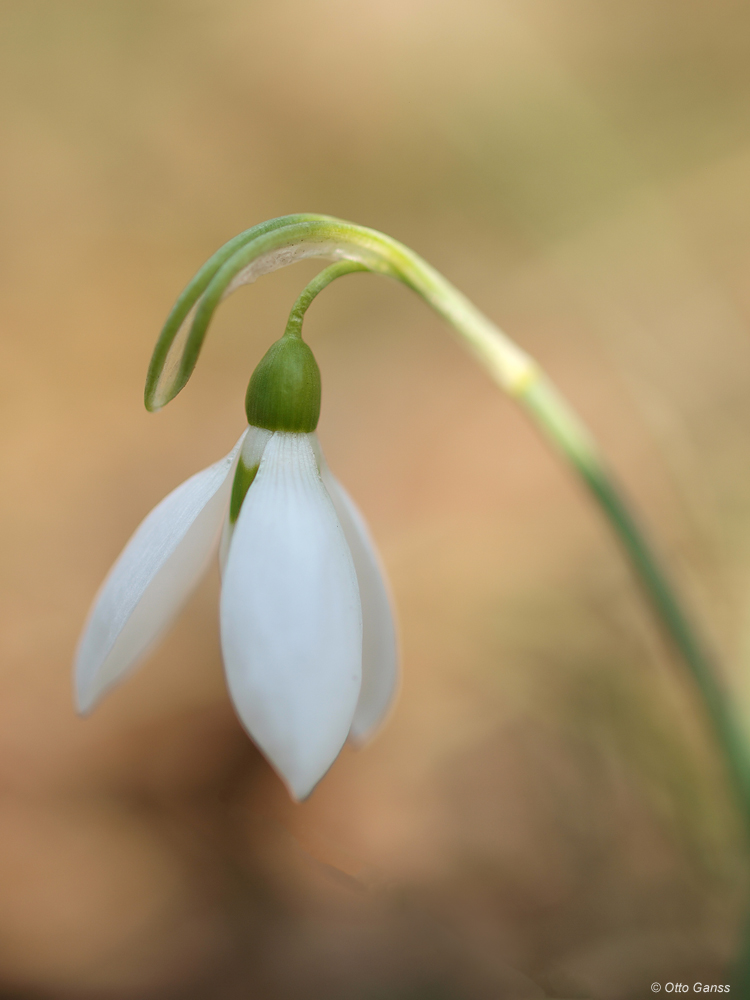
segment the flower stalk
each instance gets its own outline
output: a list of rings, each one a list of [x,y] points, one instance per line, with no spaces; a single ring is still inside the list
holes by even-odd
[[[291,311],[287,334],[298,336],[305,312],[316,296],[332,279],[359,269],[394,278],[414,290],[448,324],[492,379],[521,405],[546,440],[570,466],[592,496],[618,538],[662,628],[680,655],[700,696],[725,762],[727,772],[745,819],[750,827],[750,758],[743,729],[714,662],[661,562],[587,429],[531,357],[500,330],[442,276],[410,249],[379,232],[326,216],[294,214],[255,226],[226,243],[199,271],[177,301],[159,338],[148,374],[145,397],[147,409],[156,410],[173,398],[186,385],[199,355],[211,319],[221,300],[241,285],[252,282],[262,274],[304,258],[316,257],[336,261],[309,284]]]

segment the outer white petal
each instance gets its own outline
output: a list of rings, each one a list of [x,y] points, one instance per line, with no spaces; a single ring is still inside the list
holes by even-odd
[[[334,509],[319,476],[309,434],[275,433],[265,448],[259,471],[247,494],[236,525],[224,573],[221,607],[222,646],[230,693],[244,726],[284,779],[294,797],[305,798],[334,761],[348,735],[360,691],[362,636],[360,601],[352,559]]]
[[[180,485],[154,508],[136,530],[106,578],[92,607],[78,647],[75,671],[76,702],[79,711],[85,713],[138,662],[171,623],[201,578],[217,545],[224,514],[230,495],[233,471],[244,434],[230,454]]]
[[[351,552],[357,575],[362,609],[363,635],[362,686],[351,729],[351,739],[358,744],[366,742],[380,726],[395,698],[399,680],[399,661],[397,637],[390,591],[380,559],[363,517],[350,496],[330,471],[316,439],[314,445],[322,480],[332,501]]]

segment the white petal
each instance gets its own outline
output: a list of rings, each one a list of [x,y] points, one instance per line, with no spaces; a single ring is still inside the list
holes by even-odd
[[[351,552],[358,580],[362,610],[363,634],[362,686],[350,733],[353,742],[361,744],[371,738],[382,723],[395,698],[399,679],[399,657],[393,606],[387,581],[380,559],[363,517],[350,496],[329,470],[316,439],[314,446],[322,480],[332,501]]]
[[[257,475],[246,496],[235,529],[224,574],[221,607],[222,646],[230,693],[244,726],[281,775],[295,798],[304,799],[332,764],[347,738],[360,691],[362,636],[360,604],[354,565],[332,504],[320,479],[309,435],[276,432],[267,445]]]
[[[76,702],[79,711],[85,713],[138,662],[171,623],[201,578],[217,545],[224,513],[230,497],[233,470],[244,438],[244,434],[230,454],[180,485],[150,512],[132,536],[102,585],[93,605],[78,647],[75,671]]]

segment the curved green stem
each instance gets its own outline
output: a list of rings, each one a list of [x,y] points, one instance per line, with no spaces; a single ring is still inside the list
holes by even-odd
[[[541,374],[520,393],[519,401],[562,456],[568,461],[595,499],[618,537],[663,629],[679,652],[698,690],[725,760],[728,773],[746,822],[750,828],[750,757],[744,728],[721,679],[719,671],[696,628],[692,623],[665,568],[619,485],[584,427],[550,382]]]
[[[459,334],[459,338],[495,382],[521,404],[546,439],[573,468],[600,507],[623,546],[663,628],[680,653],[702,699],[746,821],[750,826],[750,761],[745,735],[710,655],[684,608],[672,583],[585,427],[531,358],[514,343],[435,270],[410,249],[381,233],[325,216],[286,216],[247,231],[225,245],[197,274],[175,306],[158,340],[147,379],[146,406],[154,410],[174,397],[187,382],[197,360],[211,318],[220,301],[235,288],[271,270],[306,257],[320,257],[347,262],[324,270],[301,295],[289,318],[294,330],[314,296],[339,274],[364,269],[400,280],[418,294]]]
[[[329,284],[336,279],[350,273],[363,272],[368,270],[366,266],[355,261],[344,261],[331,265],[320,272],[306,287],[298,298],[291,310],[284,336],[300,337],[304,315],[316,296]]]
[[[145,402],[148,410],[155,410],[166,404],[185,386],[196,364],[210,321],[221,300],[242,284],[250,283],[263,274],[301,259],[311,257],[356,261],[372,272],[387,275],[401,281],[421,296],[460,333],[463,341],[502,387],[512,392],[534,366],[530,358],[439,274],[416,254],[403,245],[379,232],[324,216],[287,216],[247,231],[234,239],[228,257],[223,247],[200,270],[179,298],[158,339],[147,375]]]

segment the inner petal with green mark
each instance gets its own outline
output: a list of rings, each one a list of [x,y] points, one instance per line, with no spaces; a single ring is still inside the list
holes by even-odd
[[[232,488],[229,513],[229,524],[233,527],[237,520],[241,508],[248,490],[255,478],[266,446],[272,435],[271,431],[251,426],[245,441],[238,461]]]

